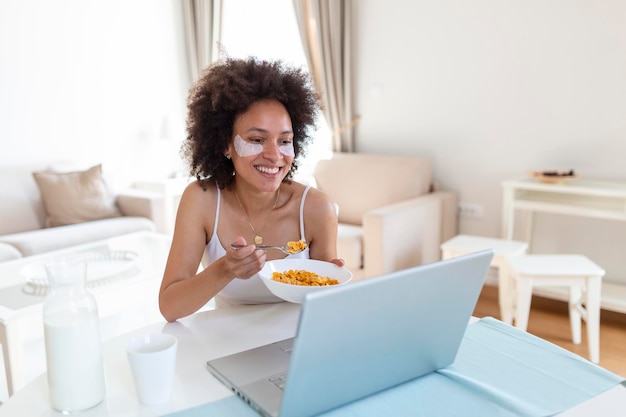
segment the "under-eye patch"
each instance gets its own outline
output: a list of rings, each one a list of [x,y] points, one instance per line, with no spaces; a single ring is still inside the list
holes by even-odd
[[[293,157],[295,156],[295,152],[293,144],[293,142],[289,142],[291,143],[280,145],[279,147],[279,151],[285,156],[289,156]]]
[[[252,156],[260,154],[263,150],[263,146],[262,144],[246,142],[238,135],[234,139],[234,145],[236,153],[241,157],[245,157]]]
[[[234,145],[236,153],[241,157],[247,157],[256,155],[260,154],[263,150],[264,145],[257,143],[251,143],[244,140],[237,134],[234,139]],[[287,144],[283,144],[279,146],[279,152],[285,156],[289,156],[294,157],[295,153],[293,143],[289,143]]]

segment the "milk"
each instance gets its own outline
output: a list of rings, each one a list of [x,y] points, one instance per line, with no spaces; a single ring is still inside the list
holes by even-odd
[[[74,311],[71,316],[58,316],[45,318],[44,323],[44,332],[50,396],[52,407],[57,410],[67,412],[85,410],[98,404],[103,400],[105,391],[101,343],[99,332],[98,316],[88,309],[83,309],[78,311]]]

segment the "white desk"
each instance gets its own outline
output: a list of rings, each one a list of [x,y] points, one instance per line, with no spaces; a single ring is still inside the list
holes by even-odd
[[[165,235],[148,232],[138,232],[110,239],[1,263],[0,269],[0,341],[2,345],[9,397],[24,385],[24,368],[23,346],[24,342],[43,338],[42,307],[46,292],[27,294],[25,290],[30,291],[25,278],[20,272],[25,266],[38,265],[60,255],[94,251],[132,251],[137,253],[133,269],[117,276],[97,287],[89,289],[96,298],[101,322],[114,336],[124,333],[135,327],[139,327],[162,318],[158,311],[157,298],[163,271],[170,245],[171,238]]]
[[[528,178],[523,179],[503,181],[502,237],[510,240],[514,238],[515,216],[516,209],[527,214],[520,239],[528,243],[532,254],[533,213],[549,213],[563,215],[584,217],[626,222],[626,182],[588,179],[578,179],[560,184],[552,184],[542,183],[535,179]],[[605,280],[602,289],[601,308],[622,313],[626,313],[626,285]],[[540,295],[567,301],[567,293],[558,289],[544,288],[534,292]]]
[[[105,401],[93,409],[79,414],[85,417],[151,417],[173,413],[230,397],[232,393],[210,374],[205,365],[207,360],[291,337],[295,334],[300,308],[298,304],[278,303],[217,309],[201,312],[172,323],[154,324],[113,339],[104,344],[104,357],[107,393]],[[179,340],[176,370],[172,400],[164,405],[147,407],[138,403],[124,347],[130,337],[151,332],[162,332],[175,335]],[[50,408],[45,373],[18,392],[0,407],[0,417],[10,417],[26,415],[39,417],[61,416]],[[589,416],[589,410],[607,410],[605,413],[591,415],[616,416],[626,407],[626,390],[619,386],[563,414],[569,417]]]
[[[537,212],[560,214],[620,221],[626,221],[626,182],[580,179],[560,184],[549,184],[540,182],[535,179],[527,179],[511,180],[502,182],[503,190],[502,234],[505,239],[513,239],[514,231],[514,218],[515,210],[526,210],[530,215],[523,240],[530,243],[532,235],[532,213]]]
[[[152,417],[186,409],[234,395],[210,374],[205,365],[206,360],[291,337],[295,334],[300,308],[299,304],[279,303],[218,309],[198,313],[169,324],[164,322],[145,327],[104,343],[103,353],[105,362],[106,398],[103,404],[79,414],[83,416],[123,416]],[[150,332],[162,332],[174,335],[179,339],[172,401],[161,406],[143,406],[138,401],[125,351],[125,344],[134,335],[146,334]],[[46,373],[37,378],[22,390],[15,393],[0,409],[0,416],[61,416],[50,408]]]

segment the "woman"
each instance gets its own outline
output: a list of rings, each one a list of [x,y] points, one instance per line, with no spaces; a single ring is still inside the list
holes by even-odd
[[[295,256],[330,261],[342,266],[344,262],[336,258],[337,219],[335,207],[325,194],[292,180],[298,160],[310,138],[309,133],[319,109],[318,97],[305,73],[298,69],[289,68],[279,62],[260,61],[253,58],[242,60],[229,58],[206,69],[191,90],[188,100],[187,139],[183,147],[183,153],[196,180],[187,186],[180,200],[172,243],[159,295],[160,310],[167,321],[174,321],[195,312],[215,296],[217,306],[248,303],[282,302],[268,291],[257,275],[266,261],[286,257],[282,252],[257,250],[254,243],[281,246],[290,241],[305,241],[309,247]],[[232,243],[244,245],[240,250],[231,249]]]

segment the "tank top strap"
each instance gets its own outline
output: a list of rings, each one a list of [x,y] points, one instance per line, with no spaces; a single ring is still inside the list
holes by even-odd
[[[221,200],[221,192],[220,188],[218,187],[216,183],[217,195],[216,211],[213,230],[213,232],[210,240],[214,240],[214,238],[217,242],[217,231],[219,219]]]
[[[305,237],[304,228],[304,207],[306,196],[308,192],[311,187],[310,185],[307,185],[304,191],[301,199],[300,210],[300,238],[302,241],[306,241]]]

